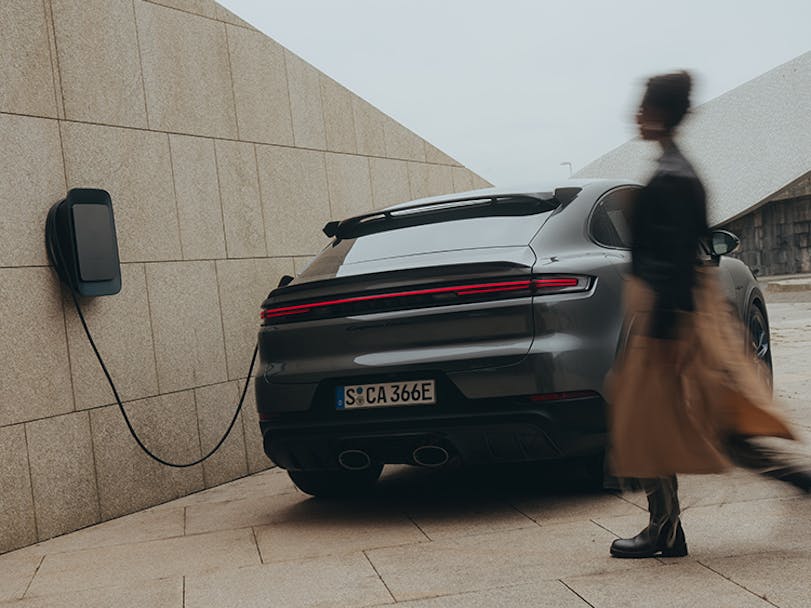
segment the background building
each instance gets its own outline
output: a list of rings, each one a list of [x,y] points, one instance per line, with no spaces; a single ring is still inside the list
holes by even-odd
[[[83,302],[90,326],[134,422],[151,449],[170,460],[189,461],[211,448],[227,425],[246,375],[258,324],[259,303],[282,275],[295,273],[326,242],[320,228],[328,221],[412,198],[486,186],[487,182],[211,0],[3,0],[0,4],[0,454],[0,553],[234,479],[269,466],[262,450],[251,390],[241,422],[218,454],[203,465],[180,471],[163,467],[144,456],[129,435],[67,297],[48,265],[43,239],[46,211],[72,187],[98,187],[110,191],[116,215],[123,281],[121,294]]]
[[[811,271],[811,250],[808,245],[811,232],[811,77],[811,51],[696,108],[680,129],[679,144],[702,177],[708,192],[708,213],[711,224],[728,228],[741,238],[741,248],[737,255],[761,275],[787,274]],[[643,181],[652,169],[659,152],[654,144],[635,139],[599,158],[578,173],[577,177],[630,177]]]

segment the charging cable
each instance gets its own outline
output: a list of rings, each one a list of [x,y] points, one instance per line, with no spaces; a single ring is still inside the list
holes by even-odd
[[[56,242],[55,215],[52,211],[48,216],[46,223],[46,246],[49,257],[59,277],[68,289],[88,340],[95,354],[115,398],[116,402],[130,432],[139,447],[152,459],[166,466],[176,468],[185,468],[194,466],[201,463],[211,457],[223,444],[231,432],[241,412],[254,367],[258,352],[258,342],[254,349],[246,380],[235,412],[224,434],[214,447],[205,455],[191,462],[185,463],[174,463],[161,458],[150,450],[139,437],[125,409],[113,380],[93,339],[80,305],[76,292],[67,279],[64,257],[58,243]]]
[[[74,291],[70,290],[73,302],[89,342],[97,358],[109,385],[112,390],[121,413],[132,436],[140,448],[152,459],[166,466],[177,468],[185,468],[194,466],[201,463],[211,457],[223,444],[231,432],[241,412],[258,353],[258,344],[255,346],[245,383],[235,412],[224,434],[214,447],[205,455],[200,458],[188,463],[172,463],[154,454],[143,442],[138,435],[125,409],[115,385],[89,330],[87,323],[80,306],[78,298]]]

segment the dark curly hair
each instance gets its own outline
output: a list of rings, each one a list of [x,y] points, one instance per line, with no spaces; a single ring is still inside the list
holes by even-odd
[[[662,113],[665,128],[672,130],[680,123],[690,108],[690,94],[692,86],[692,77],[687,71],[682,71],[673,73],[654,76],[648,79],[644,96],[642,100],[642,105],[654,108]]]

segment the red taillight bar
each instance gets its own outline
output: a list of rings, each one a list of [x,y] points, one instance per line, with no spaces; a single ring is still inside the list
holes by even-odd
[[[285,315],[306,312],[314,308],[343,304],[394,298],[445,293],[456,293],[461,296],[467,293],[477,293],[481,290],[488,290],[488,292],[530,289],[533,282],[529,280],[514,281],[447,287],[430,288],[390,293],[366,295],[318,302],[263,310],[260,316],[264,319]]]
[[[577,287],[582,279],[577,277],[556,277],[554,278],[533,279],[533,285],[537,288],[550,288]]]
[[[515,291],[571,288],[580,286],[583,280],[583,290],[588,289],[588,279],[584,277],[550,277],[548,278],[504,281],[432,288],[377,294],[350,297],[262,310],[260,314],[260,319],[269,319],[289,315],[307,313],[314,309],[336,305],[370,301],[392,299],[404,297],[448,293],[463,296]]]

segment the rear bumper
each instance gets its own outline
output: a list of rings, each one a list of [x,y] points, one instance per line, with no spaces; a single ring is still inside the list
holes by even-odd
[[[324,416],[321,420],[299,419],[294,415],[278,415],[260,422],[266,455],[278,466],[292,470],[312,470],[339,469],[338,455],[347,450],[363,450],[375,464],[414,464],[412,453],[420,446],[435,445],[445,449],[452,459],[466,464],[533,461],[564,458],[604,450],[606,439],[604,400],[598,395],[574,399],[536,403],[515,399],[470,401],[464,411],[431,411],[431,406],[414,411],[393,411],[341,412],[339,416]]]

